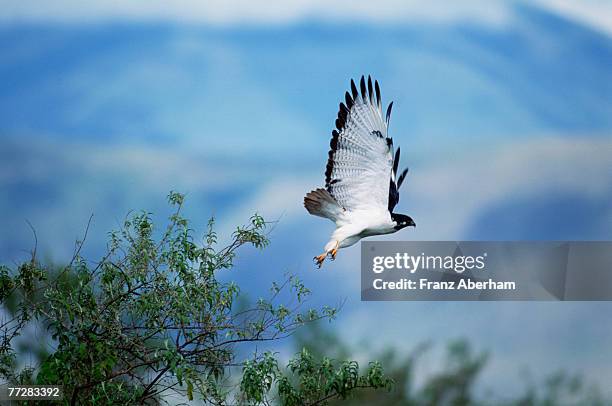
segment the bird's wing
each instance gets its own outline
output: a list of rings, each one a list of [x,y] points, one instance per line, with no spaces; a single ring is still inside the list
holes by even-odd
[[[391,196],[392,173],[394,160],[392,139],[387,135],[388,124],[392,103],[388,106],[386,118],[383,117],[381,102],[380,89],[376,80],[373,87],[370,76],[367,81],[362,77],[360,83],[360,93],[351,79],[351,93],[346,92],[345,99],[346,104],[341,103],[336,124],[337,129],[333,131],[326,171],[326,188],[338,203],[347,210],[388,210],[391,201],[395,201],[399,198]]]
[[[391,174],[389,189],[389,195],[388,210],[391,214],[395,206],[398,204],[400,196],[399,194],[399,190],[408,172],[408,168],[404,169],[398,177],[397,173],[400,157],[400,148],[398,147],[395,153],[393,161],[393,168]]]

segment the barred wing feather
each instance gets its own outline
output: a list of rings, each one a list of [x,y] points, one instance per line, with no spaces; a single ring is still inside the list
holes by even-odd
[[[386,117],[383,118],[379,85],[368,77],[367,83],[363,76],[360,82],[360,93],[352,80],[351,83],[351,95],[348,91],[345,96],[345,104],[341,102],[336,124],[337,130],[333,130],[326,173],[326,188],[341,206],[349,211],[362,210],[388,210],[397,203],[397,198],[390,192],[390,188],[397,194],[395,186],[393,145],[392,139],[387,135],[388,125],[392,104],[388,107]]]

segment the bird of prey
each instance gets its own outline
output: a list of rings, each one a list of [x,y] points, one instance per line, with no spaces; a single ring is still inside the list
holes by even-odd
[[[399,190],[409,170],[405,169],[398,175],[398,168],[400,156],[400,147],[394,153],[393,140],[388,135],[389,121],[393,103],[391,101],[383,117],[379,84],[368,76],[367,81],[362,75],[359,90],[351,79],[351,93],[345,92],[345,103],[340,103],[339,110],[332,136],[325,175],[325,187],[311,191],[304,197],[304,206],[310,214],[329,219],[337,225],[324,249],[324,253],[313,258],[319,269],[328,255],[334,260],[339,248],[349,247],[364,237],[393,233],[408,226],[416,226],[412,218],[406,215],[392,212],[399,200]]]

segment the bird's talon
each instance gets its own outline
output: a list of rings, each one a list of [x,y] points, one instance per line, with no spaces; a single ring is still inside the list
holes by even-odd
[[[315,262],[318,268],[320,269],[326,257],[326,254],[322,254],[318,256],[315,256],[313,259]]]
[[[335,248],[331,250],[329,254],[331,256],[331,260],[334,261],[335,261],[338,250],[339,249]]]

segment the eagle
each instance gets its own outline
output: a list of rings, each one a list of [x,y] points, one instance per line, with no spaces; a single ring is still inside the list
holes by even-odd
[[[323,254],[313,257],[319,269],[328,255],[334,260],[339,249],[351,246],[364,237],[393,233],[409,226],[417,227],[411,216],[392,212],[399,201],[399,190],[408,172],[407,167],[398,175],[400,148],[394,151],[393,140],[388,135],[389,123],[393,102],[389,104],[383,117],[380,88],[377,81],[361,76],[359,91],[351,78],[351,92],[346,91],[344,103],[340,102],[338,114],[332,134],[325,175],[325,187],[311,191],[304,197],[304,205],[309,214],[329,219],[335,223],[336,227],[324,249]]]

